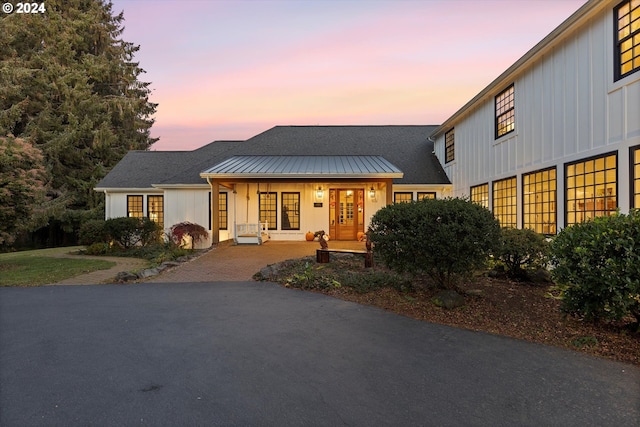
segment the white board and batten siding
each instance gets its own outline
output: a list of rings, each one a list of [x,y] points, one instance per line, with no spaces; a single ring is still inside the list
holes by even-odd
[[[629,148],[640,144],[640,71],[614,82],[614,30],[613,9],[618,2],[613,1],[582,22],[560,34],[527,63],[514,70],[482,98],[452,121],[450,126],[436,137],[435,151],[453,185],[453,196],[468,196],[472,186],[488,183],[490,187],[493,181],[516,176],[518,192],[518,224],[521,224],[522,174],[553,167],[557,167],[558,228],[564,227],[564,164],[612,152],[617,152],[618,190],[618,204],[622,212],[628,211],[630,204],[630,169]],[[495,140],[495,96],[513,83],[515,96],[515,131]],[[455,137],[455,160],[445,164],[445,132],[453,127]]]

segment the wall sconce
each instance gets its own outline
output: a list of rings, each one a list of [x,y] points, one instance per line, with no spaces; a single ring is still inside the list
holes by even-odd
[[[375,187],[371,187],[369,191],[369,198],[371,199],[375,199],[376,193],[375,189],[373,188]]]
[[[323,199],[324,193],[324,192],[321,186],[319,186],[316,191],[316,198],[319,199]]]

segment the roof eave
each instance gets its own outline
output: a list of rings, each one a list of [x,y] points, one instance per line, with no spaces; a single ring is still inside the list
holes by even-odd
[[[199,175],[203,178],[218,179],[223,179],[227,180],[232,179],[306,179],[310,180],[325,179],[396,179],[403,178],[404,173],[400,172],[401,173],[386,173],[364,174],[347,174],[333,173],[311,174],[271,174],[249,173],[245,174],[227,173],[202,173]]]
[[[579,25],[606,6],[606,2],[599,0],[590,0],[581,7],[517,61],[505,71],[501,74],[479,93],[451,116],[434,131],[429,137],[432,138],[437,137],[451,128],[458,119],[477,104],[481,102],[486,98],[493,95],[496,88],[503,85],[512,80],[519,70],[527,66],[530,62],[535,60],[557,44],[557,37],[575,25]]]
[[[150,187],[94,187],[93,190],[99,192],[121,193],[148,192],[152,191],[153,192],[160,192],[156,188]]]

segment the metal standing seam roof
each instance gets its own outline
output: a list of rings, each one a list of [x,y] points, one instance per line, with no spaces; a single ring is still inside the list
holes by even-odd
[[[318,155],[300,156],[239,155],[231,157],[201,172],[200,176],[204,178],[309,178],[320,176],[327,178],[403,178],[403,172],[381,156],[360,155],[356,156],[322,156]]]

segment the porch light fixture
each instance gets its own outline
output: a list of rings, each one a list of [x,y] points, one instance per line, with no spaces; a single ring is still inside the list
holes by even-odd
[[[369,197],[370,199],[374,199],[376,195],[376,191],[375,191],[374,187],[371,187],[369,191]]]
[[[321,186],[319,186],[316,191],[316,198],[319,199],[323,199],[324,193],[324,192]]]

